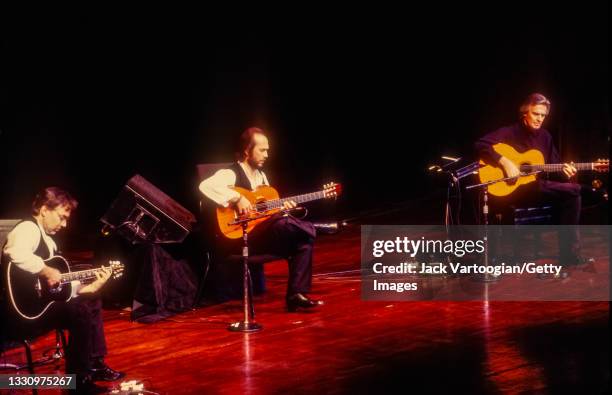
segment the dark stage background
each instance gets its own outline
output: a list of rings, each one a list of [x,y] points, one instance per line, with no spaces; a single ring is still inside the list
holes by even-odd
[[[256,125],[272,131],[269,177],[283,194],[307,192],[331,180],[344,183],[345,195],[334,205],[317,204],[313,216],[357,217],[361,214],[409,203],[403,216],[415,222],[441,222],[445,181],[427,173],[426,167],[442,154],[470,157],[473,140],[488,131],[515,121],[520,100],[530,92],[539,91],[550,97],[554,106],[547,125],[565,159],[579,161],[609,156],[610,106],[608,91],[608,6],[603,2],[580,8],[568,5],[541,8],[523,3],[510,9],[443,9],[428,13],[407,10],[385,13],[364,9],[357,15],[324,9],[312,15],[294,12],[268,20],[202,11],[173,17],[168,13],[54,15],[3,15],[0,86],[1,167],[0,218],[18,217],[26,213],[35,191],[47,185],[60,185],[72,191],[81,202],[72,232],[94,232],[101,227],[98,221],[130,176],[140,174],[195,213],[199,199],[194,164],[230,160],[234,138],[247,126]]]

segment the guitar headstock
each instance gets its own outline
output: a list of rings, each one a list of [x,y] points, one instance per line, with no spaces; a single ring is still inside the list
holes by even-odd
[[[609,159],[598,159],[597,161],[593,163],[593,170],[597,172],[608,172],[609,170]]]
[[[118,261],[109,261],[110,268],[112,269],[112,276],[115,280],[116,279],[122,276],[124,270],[124,266],[121,262],[117,260]]]
[[[341,194],[342,190],[342,188],[341,184],[337,184],[333,182],[326,184],[323,187],[324,198],[337,198],[337,196]]]

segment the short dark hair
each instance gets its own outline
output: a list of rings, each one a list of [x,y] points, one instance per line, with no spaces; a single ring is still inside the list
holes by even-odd
[[[38,215],[42,207],[45,206],[50,209],[54,209],[59,206],[67,206],[71,211],[77,208],[78,204],[77,200],[72,197],[68,192],[57,187],[47,187],[37,194],[32,205],[32,211],[33,215]]]
[[[237,146],[235,154],[236,160],[243,161],[247,158],[245,152],[248,151],[250,152],[253,148],[255,144],[253,138],[255,134],[260,134],[267,137],[266,133],[263,129],[256,127],[249,127],[239,137]]]
[[[547,112],[550,112],[551,103],[543,94],[539,93],[532,93],[522,102],[519,108],[519,114],[521,118],[529,111],[529,107],[536,105],[545,105],[547,108]]]

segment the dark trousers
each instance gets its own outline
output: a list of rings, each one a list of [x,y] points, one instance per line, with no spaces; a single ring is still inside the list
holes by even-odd
[[[535,183],[535,193],[533,198],[544,203],[549,202],[554,206],[558,214],[558,223],[561,225],[578,225],[580,220],[581,200],[581,188],[579,184],[558,182],[545,180],[541,180]]]
[[[255,228],[249,238],[249,250],[250,255],[271,254],[288,259],[289,271],[287,290],[288,296],[298,293],[305,293],[310,292],[312,280],[312,258],[316,232],[313,225],[309,222],[300,220],[290,216],[277,216]]]
[[[506,204],[524,207],[532,205],[542,205],[544,204],[553,206],[556,216],[556,224],[563,225],[558,232],[559,240],[560,257],[562,262],[571,262],[579,255],[580,249],[578,226],[580,220],[581,200],[581,188],[579,184],[561,182],[545,180],[537,180],[536,182],[519,187],[515,193],[511,195]]]
[[[37,331],[56,329],[67,329],[69,333],[69,339],[66,351],[66,373],[84,374],[91,366],[92,359],[104,357],[107,353],[102,317],[102,303],[99,298],[88,296],[80,296],[67,302],[57,302],[52,305],[40,321],[26,324]]]

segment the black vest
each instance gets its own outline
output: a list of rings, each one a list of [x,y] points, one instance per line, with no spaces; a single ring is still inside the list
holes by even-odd
[[[241,165],[237,161],[232,164],[227,168],[231,170],[236,174],[236,179],[235,186],[249,190],[252,190],[252,187],[250,181]],[[265,179],[264,182],[265,185]]]
[[[34,254],[40,257],[44,260],[50,258],[51,256],[51,252],[49,248],[43,239],[42,232],[42,230],[39,236],[39,241],[38,246]],[[38,224],[34,221],[33,221],[29,219],[21,222],[33,222],[37,227],[39,230]]]
[[[39,241],[37,249],[34,251],[34,255],[40,256],[43,260],[47,259],[51,257],[51,252],[43,239],[42,234],[42,230],[39,236]],[[24,222],[31,222],[35,224],[38,229],[39,229],[38,225],[36,221],[31,219],[27,219],[19,222],[15,225],[15,227]],[[5,262],[8,258],[2,253],[2,261]],[[6,241],[2,248],[2,252],[6,244]]]
[[[6,300],[5,277],[5,270],[4,265],[8,265],[8,257],[3,252],[6,242],[5,242],[0,251],[0,260],[1,264],[0,273],[0,316],[6,314],[5,307]],[[42,232],[40,235],[38,246],[34,254],[42,258],[43,260],[48,258],[51,256],[51,252],[44,241],[42,237]],[[36,221],[31,219],[26,219],[28,220],[23,220],[17,223],[15,227],[23,222],[30,221],[28,222],[33,222],[36,226],[38,228]],[[5,317],[1,317],[4,322]]]

